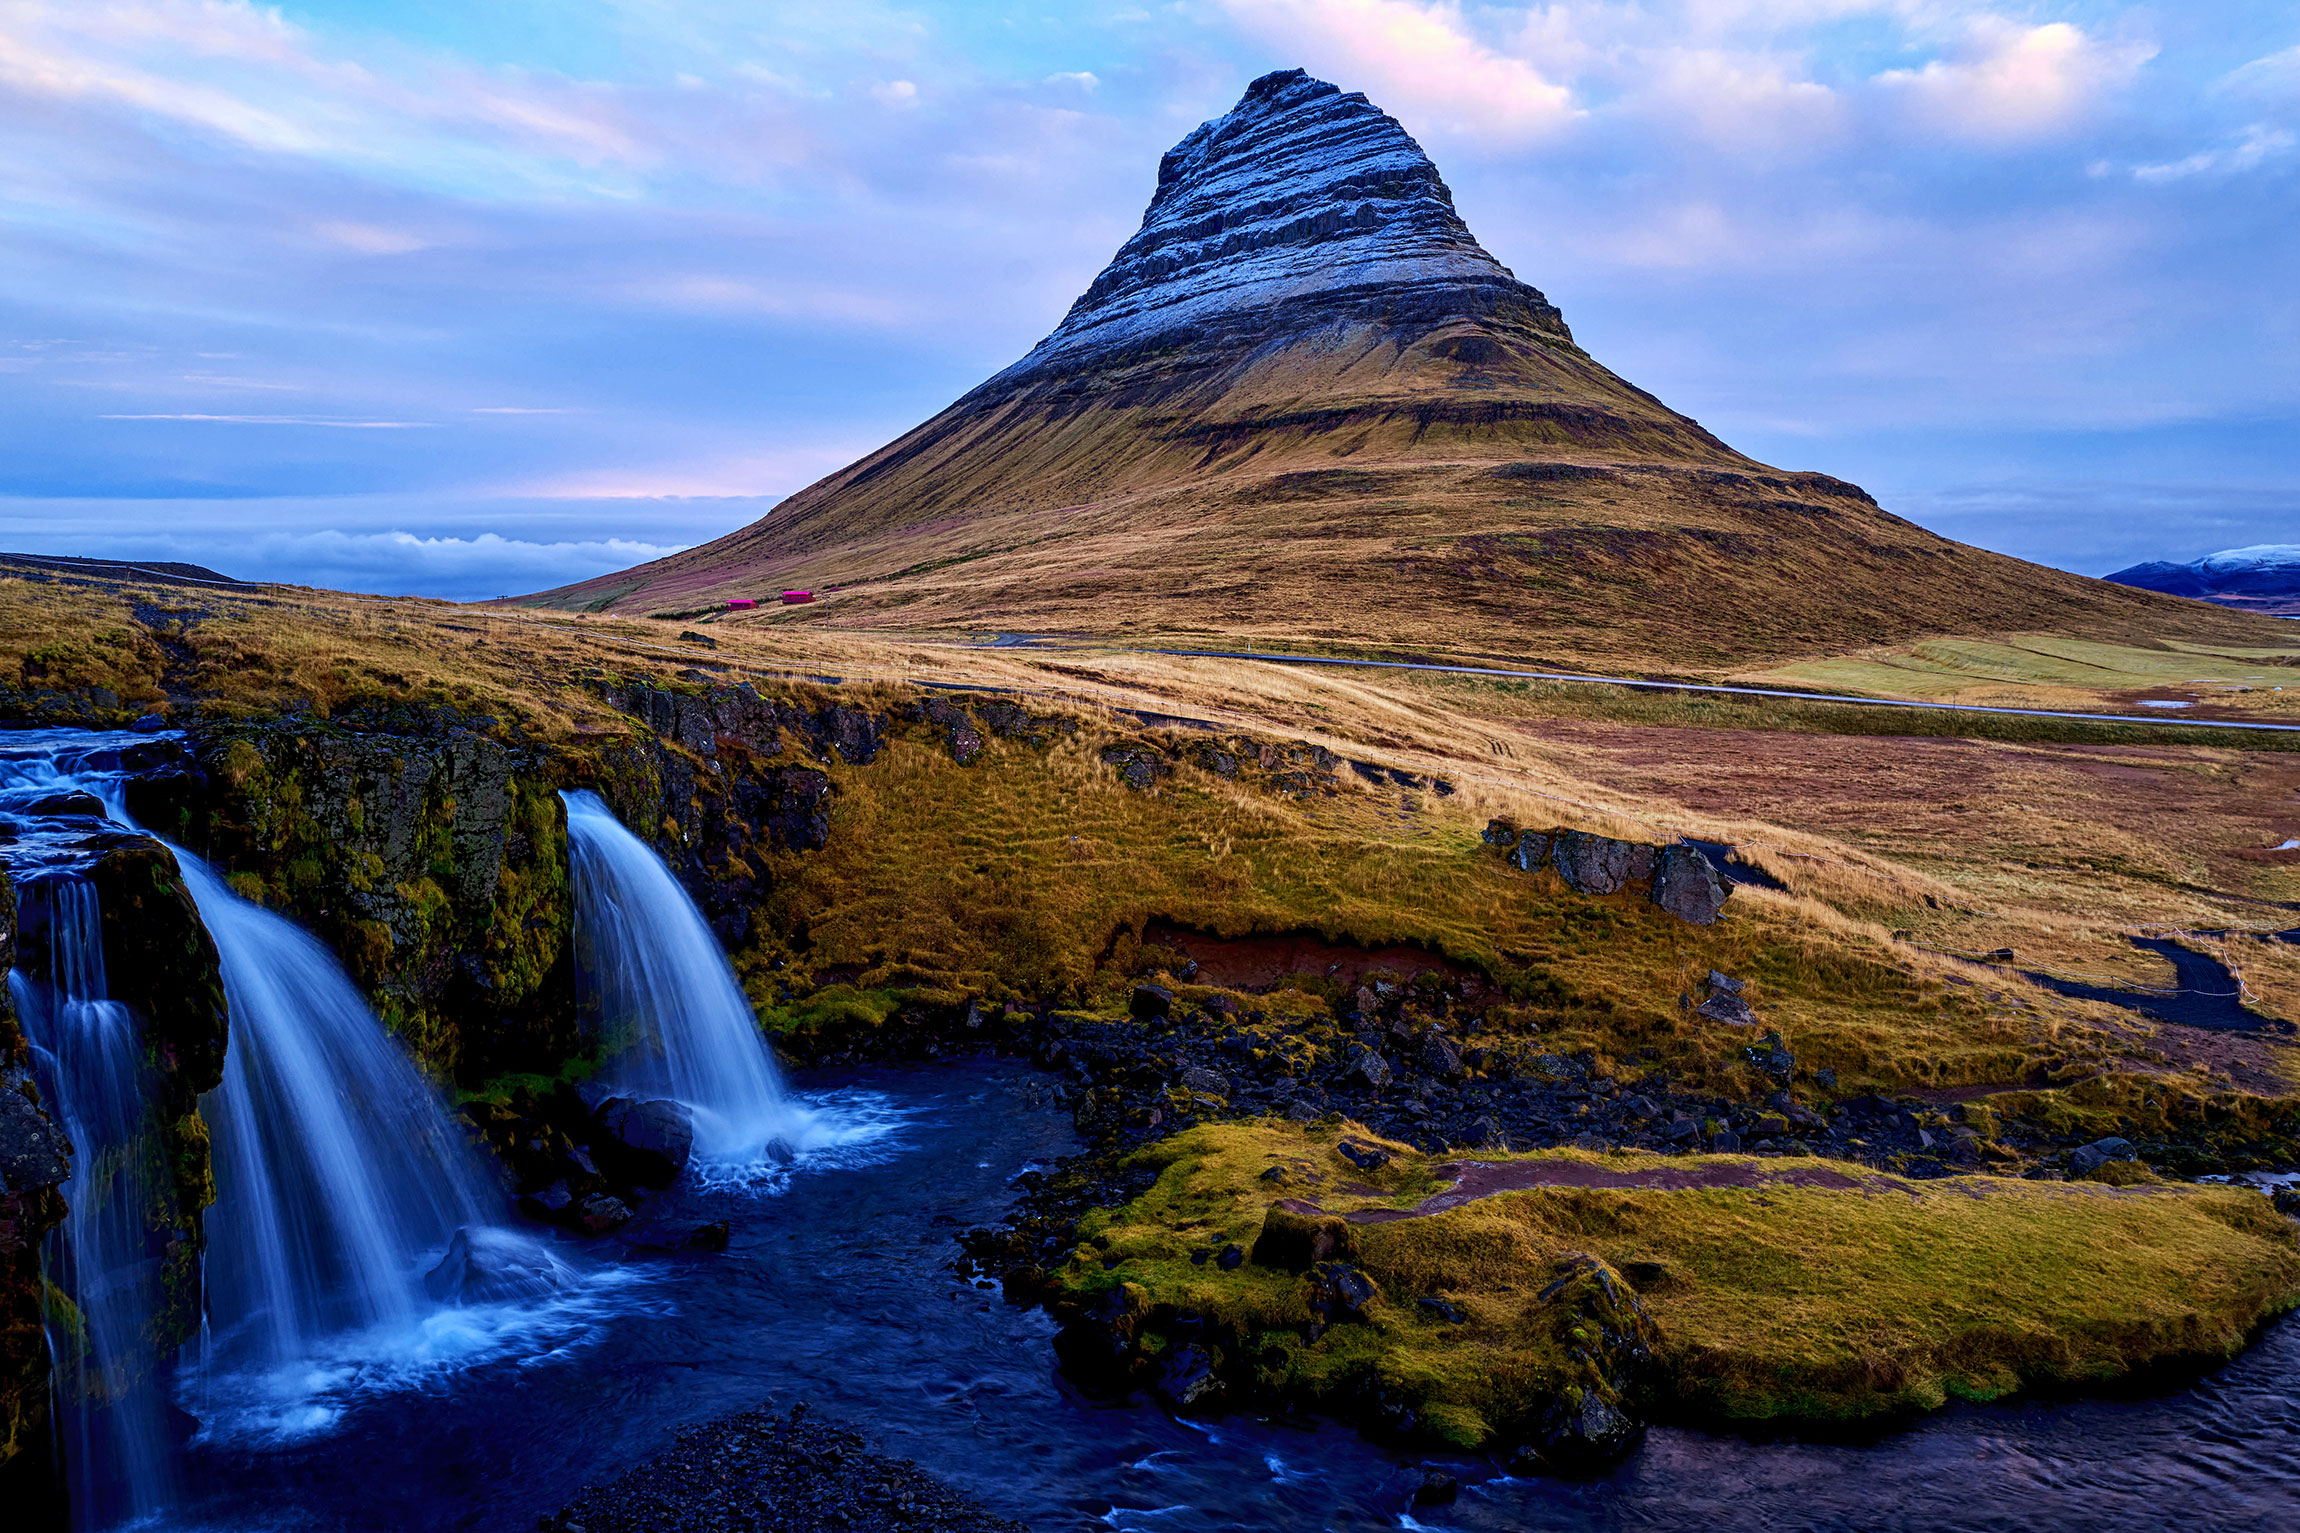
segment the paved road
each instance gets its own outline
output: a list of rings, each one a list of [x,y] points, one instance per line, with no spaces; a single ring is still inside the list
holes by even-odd
[[[2300,725],[2190,718],[2173,711],[2158,715],[2121,715],[1962,704],[1949,704],[1843,694],[1825,694],[1754,687],[1645,680],[1576,673],[1562,673],[1469,666],[1256,653],[1167,649],[1150,649],[1141,652],[1182,657],[1225,658],[1276,664],[1386,669],[1594,684],[1660,691],[1697,692],[1935,711],[1988,714],[2262,732],[2300,732]]]

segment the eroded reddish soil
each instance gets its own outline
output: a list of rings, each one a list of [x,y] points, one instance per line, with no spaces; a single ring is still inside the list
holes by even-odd
[[[1461,983],[1466,996],[1484,989],[1485,977],[1474,969],[1408,945],[1369,947],[1331,942],[1314,933],[1260,934],[1229,938],[1194,931],[1167,921],[1151,921],[1143,936],[1143,944],[1179,950],[1198,965],[1197,983],[1247,991],[1267,991],[1293,976],[1307,976],[1353,987],[1381,974],[1403,982],[1425,972],[1441,973]]]

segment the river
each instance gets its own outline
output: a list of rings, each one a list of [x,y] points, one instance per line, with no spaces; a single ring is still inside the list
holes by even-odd
[[[792,1082],[809,1103],[854,1127],[842,1145],[801,1161],[779,1187],[680,1193],[683,1215],[729,1219],[734,1238],[724,1255],[607,1270],[579,1244],[565,1252],[592,1275],[562,1306],[508,1325],[477,1314],[468,1328],[290,1379],[190,1381],[210,1428],[189,1454],[194,1500],[168,1522],[186,1528],[527,1530],[586,1483],[603,1483],[666,1446],[676,1428],[774,1397],[839,1418],[1039,1532],[1447,1529],[1949,1530],[2289,1529],[2300,1526],[2300,1329],[2281,1323],[2242,1359],[2209,1378],[2145,1395],[1957,1408],[1867,1441],[1760,1440],[1664,1428],[1610,1475],[1583,1482],[1505,1478],[1479,1460],[1442,1460],[1466,1482],[1453,1506],[1411,1511],[1421,1460],[1377,1450],[1344,1427],[1232,1417],[1201,1423],[1083,1397],[1054,1373],[1048,1318],[963,1283],[950,1269],[956,1229],[992,1220],[1010,1203],[1012,1178],[1076,1148],[1064,1116],[1023,1103],[1026,1066],[983,1062],[815,1073]]]

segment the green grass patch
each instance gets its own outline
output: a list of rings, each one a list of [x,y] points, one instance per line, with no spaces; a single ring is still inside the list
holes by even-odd
[[[1262,1122],[1197,1127],[1144,1152],[1160,1179],[1134,1203],[1088,1216],[1079,1250],[1056,1278],[1078,1298],[1133,1284],[1148,1308],[1203,1313],[1258,1353],[1271,1389],[1343,1413],[1371,1381],[1476,1440],[1509,1434],[1563,1388],[1580,1387],[1574,1341],[1542,1293],[1572,1254],[1595,1256],[1636,1287],[1653,1329],[1659,1403],[1694,1418],[1842,1421],[1936,1407],[1951,1398],[1990,1399],[2043,1383],[2099,1384],[2148,1366],[2232,1356],[2260,1324],[2300,1299],[2300,1233],[2256,1192],[2220,1186],[2032,1182],[1977,1176],[1918,1183],[1819,1159],[1554,1152],[1480,1160],[1571,1160],[1630,1176],[1755,1168],[1764,1186],[1545,1187],[1499,1194],[1433,1215],[1352,1226],[1358,1265],[1382,1290],[1365,1323],[1338,1324],[1309,1342],[1311,1278],[1250,1263],[1233,1272],[1189,1260],[1193,1251],[1230,1242],[1250,1250],[1272,1202],[1297,1197],[1332,1212],[1412,1207],[1442,1186],[1431,1160],[1393,1143],[1389,1165],[1369,1174],[1336,1152],[1340,1137],[1372,1138],[1353,1125]],[[1797,1171],[1834,1172],[1854,1186],[1791,1186]],[[1459,1307],[1465,1324],[1434,1318],[1424,1296]]]

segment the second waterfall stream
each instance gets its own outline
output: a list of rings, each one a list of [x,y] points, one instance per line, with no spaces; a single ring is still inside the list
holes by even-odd
[[[678,1100],[694,1115],[696,1157],[706,1171],[733,1178],[777,1163],[827,1137],[827,1125],[789,1100],[748,999],[699,909],[660,858],[628,830],[596,794],[577,789],[564,793],[575,895],[578,945],[586,984],[595,988],[602,1034],[610,1053],[607,1078],[619,1092]]]

